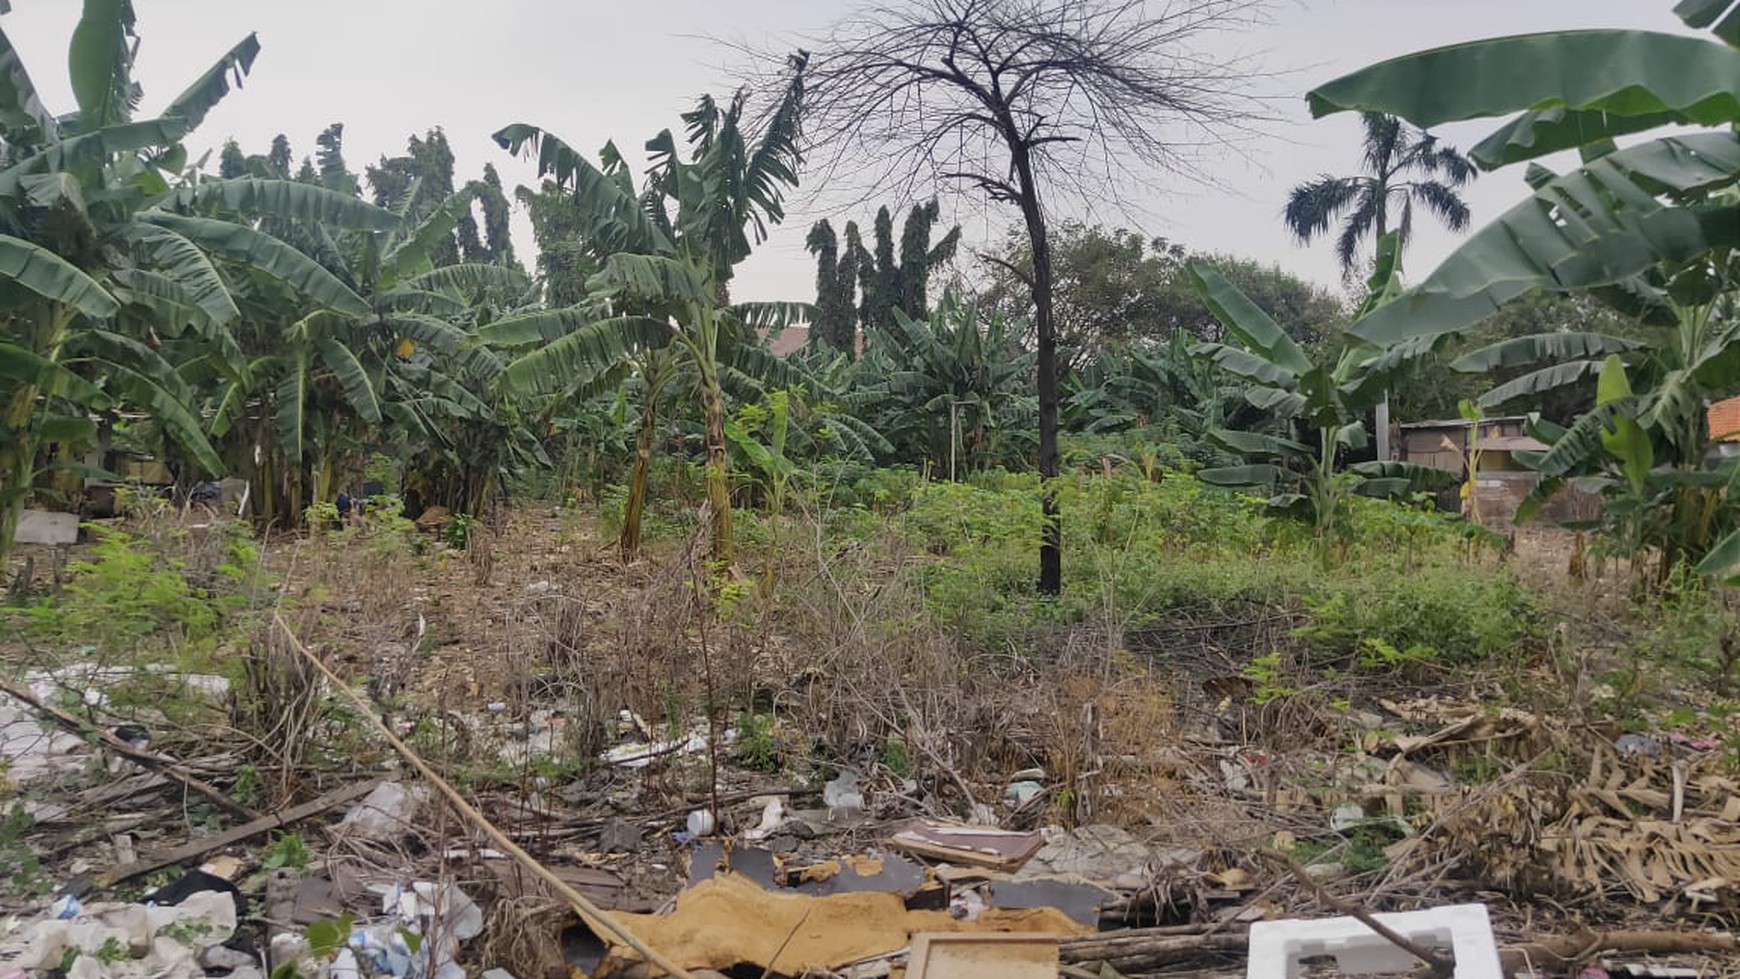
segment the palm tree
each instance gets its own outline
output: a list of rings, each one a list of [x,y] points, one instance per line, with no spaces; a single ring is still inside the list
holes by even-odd
[[[1457,190],[1476,176],[1475,166],[1455,148],[1439,144],[1436,137],[1408,126],[1398,118],[1374,112],[1362,112],[1364,174],[1348,177],[1323,176],[1293,188],[1285,211],[1284,222],[1302,244],[1328,232],[1333,222],[1342,221],[1335,249],[1345,279],[1356,277],[1361,240],[1370,235],[1375,243],[1396,230],[1398,257],[1411,237],[1415,204],[1422,206],[1454,232],[1467,230],[1470,212]],[[1377,404],[1375,424],[1378,460],[1389,459],[1389,400],[1387,395]],[[1392,229],[1393,208],[1400,212]]]
[[[1426,209],[1452,231],[1461,232],[1469,226],[1469,209],[1457,191],[1477,175],[1473,164],[1456,149],[1439,144],[1436,137],[1406,125],[1398,118],[1368,111],[1360,115],[1365,129],[1363,153],[1364,172],[1356,176],[1338,177],[1326,174],[1293,188],[1285,211],[1284,222],[1303,245],[1328,232],[1332,224],[1341,223],[1335,251],[1345,277],[1355,277],[1362,240],[1379,240],[1391,230],[1398,231],[1403,248],[1411,236],[1415,205]]]

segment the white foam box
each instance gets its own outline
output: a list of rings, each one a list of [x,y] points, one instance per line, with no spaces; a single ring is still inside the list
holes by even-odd
[[[1341,973],[1349,975],[1411,971],[1417,964],[1413,956],[1351,916],[1324,919],[1254,922],[1250,934],[1247,979],[1292,979],[1302,972],[1301,959],[1323,956],[1334,957]],[[1455,979],[1503,979],[1503,972],[1485,904],[1465,904],[1408,912],[1374,914],[1372,918],[1427,949],[1451,953],[1456,960]]]

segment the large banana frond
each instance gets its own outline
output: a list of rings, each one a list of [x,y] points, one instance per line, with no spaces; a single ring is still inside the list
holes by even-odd
[[[625,292],[632,296],[656,303],[711,304],[714,300],[714,283],[707,270],[695,262],[661,256],[624,253],[620,252],[609,256],[603,267],[589,282],[589,289],[612,295]]]
[[[74,30],[69,47],[69,71],[71,86],[79,107],[81,124],[89,130],[126,121],[138,98],[138,90],[131,77],[133,55],[134,17],[131,0],[84,0],[83,15]]]
[[[22,347],[10,343],[0,342],[0,377],[33,387],[50,396],[66,398],[91,408],[102,409],[112,404],[110,398],[99,388],[63,365]]]
[[[1492,408],[1521,397],[1537,397],[1541,394],[1577,383],[1594,376],[1599,372],[1601,362],[1597,360],[1575,360],[1555,364],[1523,375],[1493,388],[1480,396],[1477,403],[1483,408]]]
[[[670,252],[674,246],[669,232],[646,212],[630,186],[602,172],[561,140],[534,126],[515,124],[498,131],[493,137],[500,146],[516,156],[528,152],[537,158],[538,177],[551,177],[559,187],[570,189],[581,212],[589,216],[588,234],[602,251],[635,250],[649,252]]]
[[[662,348],[670,343],[673,333],[669,324],[648,317],[622,316],[592,322],[510,363],[503,373],[502,380],[512,392],[545,393],[562,389],[576,380],[609,370],[640,351]]]
[[[464,318],[473,311],[467,302],[444,293],[433,292],[406,286],[399,286],[374,293],[372,300],[377,311],[384,314],[401,313],[414,313],[449,319]]]
[[[249,72],[260,50],[260,44],[256,34],[250,33],[193,83],[164,110],[163,116],[184,119],[190,132],[201,123],[209,111],[227,95],[233,86],[239,89],[242,80]]]
[[[185,289],[192,301],[215,323],[230,323],[241,316],[228,286],[206,252],[177,232],[150,224],[134,223],[125,228],[124,235],[138,248],[145,263],[154,266]]]
[[[798,302],[743,302],[730,306],[730,313],[736,320],[754,329],[775,331],[782,330],[794,324],[813,322],[817,314],[815,304]]]
[[[59,127],[52,114],[45,107],[17,51],[4,31],[0,29],[0,125],[9,130],[25,131],[34,127],[44,141],[57,140]]]
[[[1206,342],[1194,345],[1191,349],[1193,354],[1203,357],[1222,369],[1239,377],[1269,386],[1290,389],[1299,381],[1297,374],[1245,349],[1218,343]]]
[[[218,475],[227,471],[224,463],[208,440],[199,419],[182,400],[170,393],[154,375],[122,365],[110,364],[104,369],[118,381],[130,400],[146,410],[209,475]]]
[[[1237,466],[1202,469],[1196,473],[1197,478],[1211,485],[1243,489],[1258,489],[1270,492],[1289,475],[1284,468],[1271,464],[1250,464]]]
[[[764,385],[777,389],[789,389],[801,386],[812,392],[819,392],[821,388],[819,381],[796,362],[776,356],[762,348],[743,345],[733,348],[729,358],[731,366],[756,379]]]
[[[1307,457],[1311,454],[1311,448],[1298,442],[1262,433],[1224,429],[1216,429],[1207,433],[1208,440],[1236,455],[1248,458],[1260,458],[1279,459]]]
[[[530,287],[531,280],[523,271],[503,265],[479,263],[463,263],[433,270],[401,281],[400,285],[411,289],[430,290],[449,289],[464,292],[492,289],[507,291],[522,291]]]
[[[146,222],[174,231],[201,247],[284,282],[312,301],[337,311],[360,317],[372,314],[369,304],[324,267],[279,239],[246,226],[212,219],[154,211],[142,216]]]
[[[322,361],[333,374],[344,393],[346,401],[364,421],[374,424],[381,424],[380,404],[373,383],[367,371],[349,348],[331,336],[324,336],[317,339],[315,345]]]
[[[779,103],[767,118],[756,145],[743,170],[742,193],[751,206],[749,216],[757,229],[758,239],[765,237],[765,224],[777,224],[784,216],[782,199],[784,190],[796,186],[798,180],[796,171],[801,159],[801,117],[805,90],[804,77],[809,55],[800,53],[792,58],[789,66],[791,74]]]
[[[1624,353],[1642,346],[1638,342],[1605,334],[1581,332],[1564,332],[1532,335],[1505,340],[1472,351],[1451,362],[1450,369],[1460,372],[1482,373],[1498,369],[1585,358],[1603,358],[1610,353]]]
[[[1706,133],[1664,138],[1608,154],[1580,169],[1540,183],[1534,195],[1470,237],[1411,293],[1372,312],[1350,327],[1354,335],[1378,345],[1465,330],[1509,301],[1535,290],[1570,291],[1623,283],[1664,262],[1686,261],[1717,247],[1740,246],[1740,205],[1673,206],[1660,202],[1658,194],[1691,195],[1740,180],[1740,133]]]
[[[202,336],[211,337],[211,318],[197,303],[192,293],[179,282],[165,275],[141,269],[119,269],[109,275],[114,284],[111,292],[121,303],[136,305],[154,317],[157,330],[166,336],[178,336],[189,327],[194,327]]]
[[[1308,356],[1270,317],[1218,271],[1205,263],[1192,261],[1188,268],[1195,289],[1218,320],[1245,345],[1275,365],[1297,376],[1310,371],[1313,365]]]
[[[493,346],[512,347],[541,342],[554,342],[597,318],[597,311],[589,306],[577,306],[545,310],[502,318],[480,327],[475,334],[477,341]]]
[[[397,215],[354,196],[316,185],[287,180],[243,177],[231,179],[208,179],[176,192],[175,201],[179,207],[196,210],[212,208],[239,213],[251,218],[273,218],[304,225],[329,225],[347,229],[392,230],[400,226]]]
[[[468,186],[457,191],[444,200],[382,255],[382,267],[389,272],[395,284],[398,278],[419,274],[433,269],[431,254],[436,244],[453,233],[462,217],[468,212],[475,196],[475,189]]]
[[[275,412],[274,422],[276,434],[287,461],[298,466],[303,461],[308,393],[309,367],[306,348],[299,345],[285,358],[284,372],[274,390]]]
[[[1314,117],[1352,109],[1398,116],[1425,129],[1452,121],[1525,113],[1474,148],[1471,156],[1488,168],[1667,124],[1715,126],[1740,121],[1740,51],[1700,38],[1641,31],[1587,30],[1516,36],[1463,43],[1385,61],[1319,87],[1307,96]]]
[[[0,173],[0,194],[17,194],[24,175],[71,169],[89,164],[105,162],[114,157],[148,148],[167,148],[175,145],[186,135],[187,127],[180,119],[162,119],[116,125],[57,141],[13,164]]]
[[[401,313],[382,316],[381,322],[400,336],[425,345],[436,352],[446,355],[452,355],[467,343],[468,335],[466,331],[440,318],[412,313]]]
[[[118,302],[100,285],[79,269],[52,252],[28,241],[6,235],[0,235],[0,276],[52,302],[72,307],[93,318],[102,319],[113,315],[119,308]]]

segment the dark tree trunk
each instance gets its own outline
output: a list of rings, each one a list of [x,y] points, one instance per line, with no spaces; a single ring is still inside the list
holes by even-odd
[[[1061,518],[1053,480],[1059,475],[1058,425],[1059,383],[1053,300],[1053,271],[1046,224],[1033,173],[1028,147],[1019,140],[1010,140],[1021,205],[1033,257],[1032,297],[1034,302],[1037,340],[1037,382],[1039,437],[1038,464],[1042,485],[1042,506],[1043,522],[1038,589],[1044,596],[1061,594]]]

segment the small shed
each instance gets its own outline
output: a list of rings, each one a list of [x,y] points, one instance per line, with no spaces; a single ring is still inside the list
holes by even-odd
[[[1459,418],[1401,424],[1398,444],[1401,461],[1424,465],[1464,475],[1469,444],[1475,432],[1473,421]],[[1527,416],[1503,416],[1479,420],[1480,471],[1526,471],[1526,467],[1515,460],[1514,453],[1520,451],[1544,451],[1548,447],[1526,433]]]
[[[1480,522],[1497,528],[1511,524],[1520,505],[1539,485],[1540,476],[1515,457],[1519,452],[1544,452],[1550,447],[1526,433],[1526,416],[1504,416],[1479,420],[1479,463],[1474,485],[1475,501]],[[1475,423],[1460,418],[1402,424],[1398,441],[1401,461],[1443,469],[1465,479],[1469,444],[1475,432]],[[1554,497],[1545,514],[1549,520],[1586,519],[1595,499],[1569,486]],[[1441,508],[1453,511],[1463,511],[1459,488],[1447,491],[1438,501]]]

